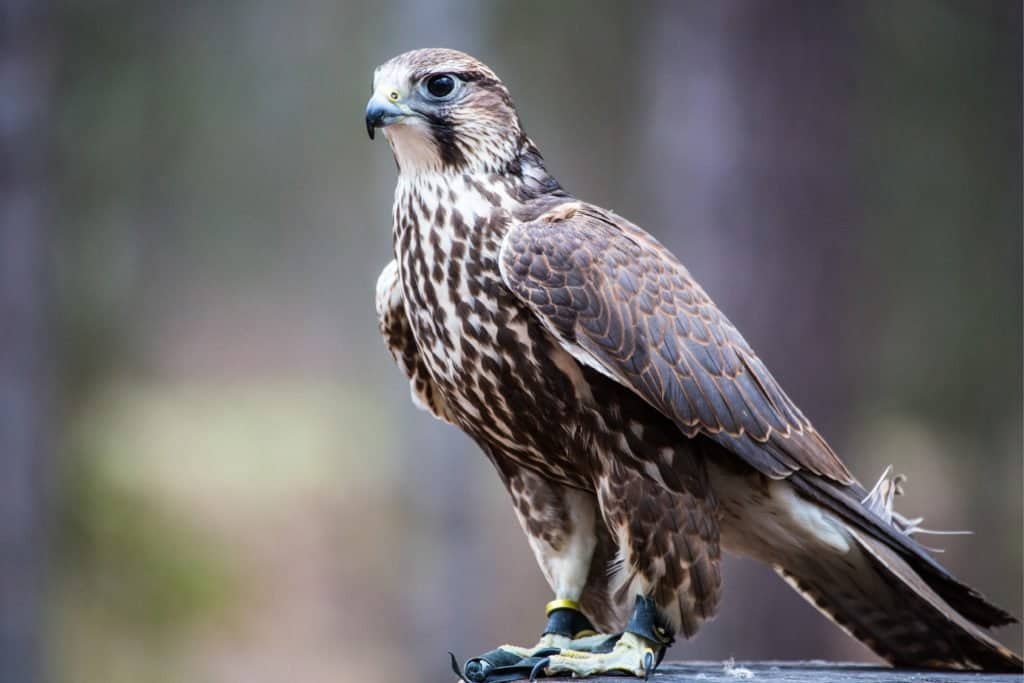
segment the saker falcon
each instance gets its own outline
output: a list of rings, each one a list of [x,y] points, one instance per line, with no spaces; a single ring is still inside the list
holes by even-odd
[[[393,256],[377,283],[376,304],[381,332],[419,407],[466,432],[493,463],[512,498],[519,521],[553,594],[543,635],[534,647],[503,646],[455,668],[469,681],[499,681],[538,676],[624,672],[647,677],[676,635],[691,637],[716,611],[721,591],[720,561],[722,548],[766,563],[832,621],[896,666],[1020,671],[1022,660],[984,632],[1015,619],[952,576],[911,537],[921,527],[891,509],[901,480],[884,476],[870,492],[861,485],[779,385],[751,347],[679,261],[650,235],[624,218],[571,196],[547,171],[541,154],[524,132],[509,92],[491,69],[461,51],[426,48],[399,55],[376,69],[365,119],[370,138],[381,128],[399,168],[393,210]]]

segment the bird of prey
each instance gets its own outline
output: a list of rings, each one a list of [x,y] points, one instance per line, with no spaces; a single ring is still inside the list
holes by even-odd
[[[900,481],[885,475],[871,491],[862,486],[785,392],[742,336],[673,254],[642,229],[614,213],[571,196],[546,169],[543,157],[523,129],[509,92],[492,70],[467,54],[447,49],[422,49],[399,55],[376,69],[364,120],[371,139],[379,128],[390,145],[398,171],[393,210],[393,256],[377,282],[376,301],[380,330],[395,361],[409,379],[413,403],[468,434],[492,462],[512,498],[516,514],[553,594],[543,635],[534,647],[502,646],[455,668],[468,680],[489,682],[541,676],[622,672],[647,677],[676,635],[690,637],[715,613],[721,593],[721,549],[764,561],[826,616],[895,666],[1020,671],[1023,661],[985,632],[1015,619],[952,576],[912,538],[920,523],[892,511]]]

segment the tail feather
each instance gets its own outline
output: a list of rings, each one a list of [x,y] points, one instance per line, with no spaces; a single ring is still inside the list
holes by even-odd
[[[1016,621],[1010,614],[987,602],[984,597],[952,576],[911,537],[908,530],[918,525],[892,512],[891,491],[874,489],[874,497],[860,485],[842,486],[800,471],[783,480],[767,480],[717,466],[709,469],[724,513],[721,524],[722,544],[728,550],[753,557],[769,564],[802,595],[845,630],[892,664],[904,667],[1019,672],[1024,668],[1021,658],[991,637],[984,629]]]
[[[870,556],[876,571],[893,579],[898,591],[906,588],[905,598],[929,625],[929,631],[935,635],[936,641],[915,647],[908,644],[897,657],[897,663],[923,657],[929,665],[945,666],[966,663],[968,668],[1020,672],[1024,666],[1020,657],[1003,646],[960,613],[941,597],[912,569],[908,563],[888,546],[855,530],[850,530],[860,545]],[[946,647],[945,654],[936,651],[936,647]]]
[[[988,602],[982,594],[959,580],[927,553],[926,549],[914,540],[903,525],[906,521],[891,509],[891,496],[887,502],[889,518],[879,512],[879,505],[873,504],[872,495],[878,488],[878,484],[871,494],[858,484],[843,486],[816,476],[796,473],[788,481],[804,496],[818,503],[841,518],[852,529],[858,530],[863,537],[873,539],[896,551],[933,590],[955,610],[975,624],[988,628],[1016,623],[1017,619],[1006,611]]]
[[[919,668],[957,669],[975,669],[1004,672],[1021,672],[1023,664],[1018,656],[1000,644],[956,611],[923,580],[900,555],[884,544],[852,528],[848,528],[858,547],[845,555],[815,554],[793,559],[784,566],[775,566],[776,570],[784,579],[822,612],[850,634],[895,666]]]

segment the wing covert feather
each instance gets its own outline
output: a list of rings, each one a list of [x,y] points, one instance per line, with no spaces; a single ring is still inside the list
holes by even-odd
[[[640,396],[668,417],[688,436],[703,433],[732,451],[768,477],[782,478],[802,469],[847,484],[854,481],[848,470],[781,388],[738,331],[719,310],[676,258],[650,235],[616,215],[579,202],[558,206],[534,220],[513,226],[502,243],[500,266],[505,283],[578,360],[594,367]]]

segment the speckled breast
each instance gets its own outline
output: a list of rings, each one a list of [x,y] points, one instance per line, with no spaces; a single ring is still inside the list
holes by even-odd
[[[516,203],[509,197],[490,193],[487,197],[457,178],[448,183],[410,182],[398,186],[394,214],[394,246],[408,315],[421,355],[449,410],[461,427],[493,458],[507,457],[569,484],[582,485],[578,457],[573,458],[575,432],[566,425],[577,424],[578,402],[571,379],[560,367],[575,363],[529,314],[503,284],[498,267],[498,254]]]

